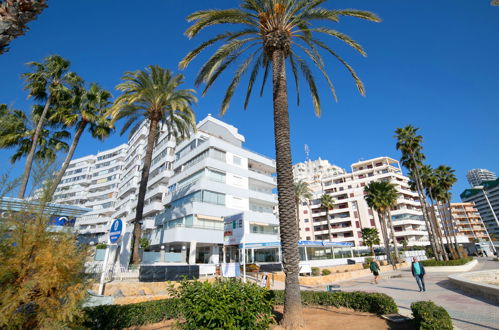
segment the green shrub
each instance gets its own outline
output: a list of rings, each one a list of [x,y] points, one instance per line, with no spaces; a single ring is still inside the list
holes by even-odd
[[[427,330],[452,330],[453,328],[452,322],[450,317],[446,310],[442,307],[437,305],[430,301],[419,301],[411,304],[411,308],[415,323],[416,329]]]
[[[312,267],[312,275],[315,276],[319,276],[320,274],[320,269],[317,267]]]
[[[105,243],[99,243],[96,245],[96,249],[105,249],[107,248],[107,244]]]
[[[332,272],[328,269],[323,269],[322,271],[322,275],[324,276],[332,274],[330,273]]]
[[[182,316],[185,322],[181,324],[182,328],[187,329],[203,329],[207,328],[216,329],[267,329],[274,320],[273,315],[273,302],[272,295],[265,289],[260,287],[253,283],[244,283],[240,281],[224,280],[218,280],[212,283],[195,281],[183,281],[177,289],[171,289],[171,294],[179,300]]]
[[[151,301],[126,305],[105,305],[87,308],[84,309],[86,319],[83,325],[87,328],[94,329],[119,329],[152,323],[156,323],[165,320],[180,317],[179,303],[177,299],[165,299],[163,300]]]
[[[456,266],[463,265],[473,260],[473,258],[471,257],[467,257],[465,258],[460,259],[445,261],[438,261],[434,259],[425,260],[420,262],[425,266]]]
[[[355,292],[339,292],[301,291],[302,303],[305,305],[319,305],[350,308],[357,311],[368,312],[380,315],[385,314],[397,313],[398,309],[394,300],[389,296],[379,293]],[[273,291],[275,296],[276,304],[284,304],[284,291]]]

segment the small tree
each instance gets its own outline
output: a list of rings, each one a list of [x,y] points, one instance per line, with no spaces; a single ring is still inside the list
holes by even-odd
[[[371,253],[373,257],[375,256],[374,245],[378,245],[380,244],[379,233],[377,229],[375,228],[363,228],[361,231],[363,242],[371,249]]]
[[[68,231],[50,231],[50,217],[45,210],[47,193],[43,193],[43,199],[37,203],[25,202],[23,211],[11,212],[0,220],[0,328],[9,329],[72,328],[78,320],[83,315],[80,307],[89,284],[83,275],[84,263],[87,252],[77,246],[75,236]]]

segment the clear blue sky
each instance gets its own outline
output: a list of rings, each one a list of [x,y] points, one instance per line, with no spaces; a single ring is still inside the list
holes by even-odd
[[[454,200],[458,200],[459,193],[468,186],[465,176],[467,169],[479,167],[499,172],[499,7],[492,7],[489,0],[375,0],[337,0],[326,3],[325,7],[366,9],[377,13],[384,21],[378,24],[347,17],[333,27],[346,33],[362,44],[369,54],[366,59],[335,41],[329,42],[356,70],[366,85],[367,97],[360,96],[347,72],[329,56],[326,63],[340,98],[338,104],[332,100],[324,83],[320,83],[323,109],[322,118],[315,118],[306,89],[302,88],[302,105],[298,108],[294,101],[294,91],[290,91],[291,138],[294,163],[305,160],[304,143],[309,145],[311,159],[320,157],[347,169],[355,161],[385,155],[399,159],[393,136],[395,128],[411,124],[420,128],[428,161],[433,167],[444,163],[454,168],[459,179],[454,190]],[[209,36],[209,32],[189,41],[183,34],[188,24],[184,18],[191,12],[209,7],[228,8],[238,6],[239,0],[204,1],[200,0],[182,1],[175,0],[117,1],[88,0],[82,1],[49,0],[49,6],[36,21],[30,23],[28,33],[12,42],[10,52],[0,56],[0,102],[24,110],[30,110],[20,75],[27,70],[24,64],[29,61],[41,61],[46,55],[59,54],[72,61],[72,68],[88,82],[96,82],[118,95],[114,88],[125,71],[141,69],[153,63],[178,71],[177,64],[187,52]],[[237,127],[247,140],[246,147],[274,158],[271,92],[269,84],[263,99],[255,95],[247,111],[242,110],[243,93],[237,93],[224,120]],[[195,107],[198,120],[209,114],[217,114],[222,97],[221,92],[230,77],[225,75]],[[85,135],[76,152],[76,158],[126,142],[126,137],[117,133],[104,142],[98,142]],[[186,88],[190,88],[204,57],[200,57],[183,72],[186,76]],[[9,168],[9,152],[0,151],[3,171]],[[11,173],[20,174],[23,164],[18,162]]]

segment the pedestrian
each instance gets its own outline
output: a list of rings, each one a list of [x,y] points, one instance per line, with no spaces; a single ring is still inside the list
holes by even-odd
[[[412,274],[415,278],[417,283],[420,290],[420,292],[425,292],[425,285],[424,280],[425,270],[423,264],[419,262],[418,261],[416,257],[414,257],[411,266]]]
[[[378,284],[378,280],[380,268],[379,267],[375,260],[372,260],[370,264],[370,269],[374,276],[374,283],[377,284]]]

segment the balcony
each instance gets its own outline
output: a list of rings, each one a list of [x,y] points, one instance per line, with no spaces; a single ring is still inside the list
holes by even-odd
[[[143,214],[146,215],[153,213],[156,214],[163,211],[165,208],[161,201],[154,201],[144,206],[144,209]]]
[[[108,232],[108,226],[96,226],[92,228],[78,229],[76,230],[77,234],[82,234],[80,235],[99,233],[104,233]]]

